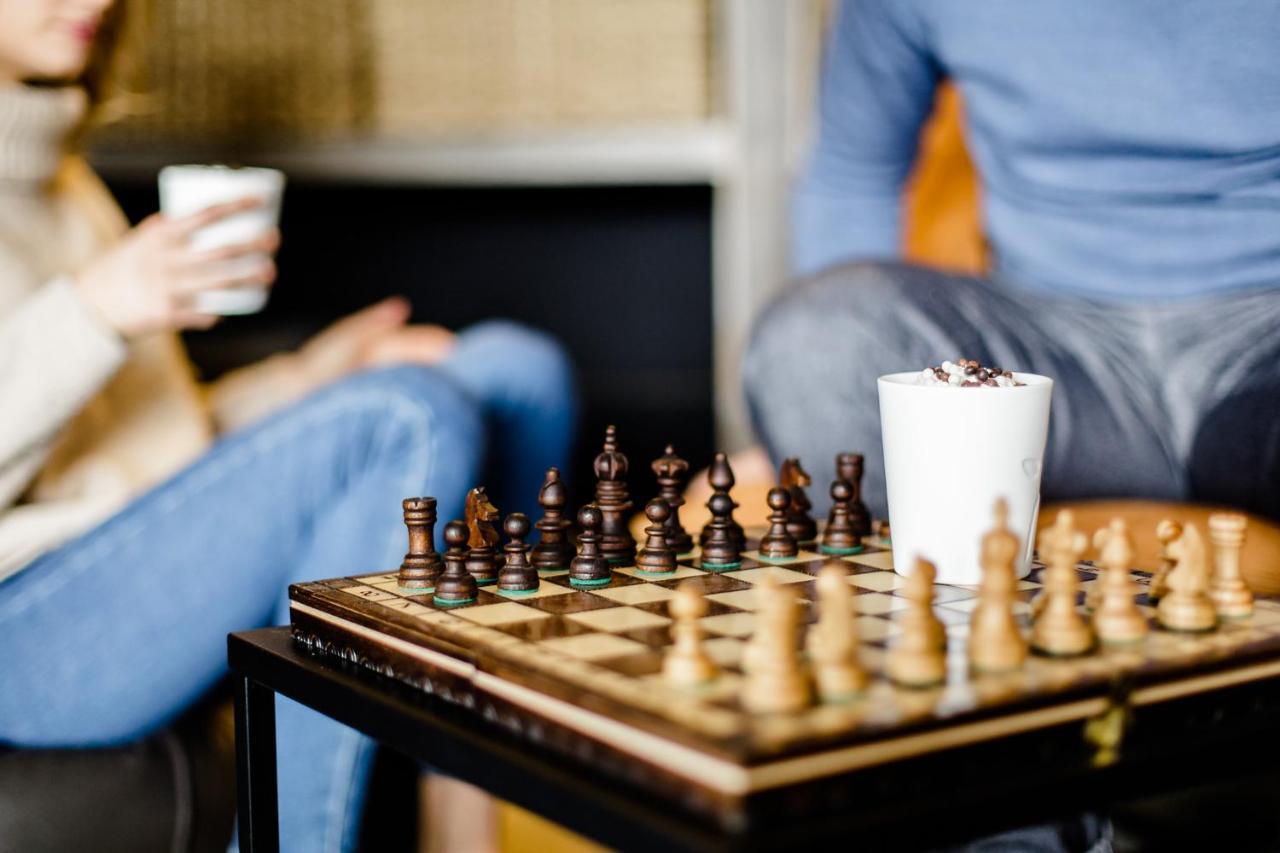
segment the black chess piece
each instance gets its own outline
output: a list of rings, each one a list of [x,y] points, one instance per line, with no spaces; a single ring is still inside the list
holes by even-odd
[[[784,460],[780,468],[779,477],[780,485],[790,492],[791,500],[788,512],[788,530],[798,543],[813,543],[817,538],[817,524],[811,514],[812,506],[805,490],[812,482],[811,477],[802,466],[798,458],[791,457]]]
[[[442,559],[434,547],[434,527],[437,520],[437,500],[431,497],[404,498],[402,505],[404,522],[408,530],[408,550],[399,569],[398,582],[400,587],[415,589],[431,589],[443,568]]]
[[[504,564],[498,576],[498,589],[509,592],[521,592],[526,593],[536,591],[539,586],[538,572],[529,559],[530,546],[525,541],[532,527],[526,514],[516,512],[508,515],[503,526],[509,540],[504,547]]]
[[[780,486],[770,489],[767,499],[771,512],[769,516],[770,528],[760,542],[759,551],[762,556],[773,558],[795,558],[798,554],[798,544],[788,529],[789,510],[792,498],[789,489]]]
[[[869,511],[861,496],[862,481],[864,474],[864,458],[862,454],[845,452],[836,456],[837,477],[847,481],[852,488],[852,496],[849,503],[849,515],[855,534],[859,539],[871,535],[871,519]]]
[[[724,452],[717,452],[708,471],[708,481],[715,494],[722,494],[728,497],[737,480]],[[727,521],[730,532],[739,551],[745,547],[745,534],[743,528],[732,516],[732,510],[738,506],[730,499],[730,507]],[[705,548],[711,526],[709,521],[700,532],[700,544]]]
[[[599,546],[601,554],[613,564],[633,564],[636,554],[636,544],[630,532],[627,521],[627,515],[632,506],[626,481],[628,458],[618,449],[616,428],[611,424],[607,428],[603,451],[595,458],[594,469],[597,479],[595,504],[601,516]]]
[[[433,599],[435,604],[443,606],[455,606],[475,601],[478,593],[478,586],[475,579],[465,567],[469,551],[467,544],[469,533],[466,523],[458,519],[445,524],[444,539],[447,547],[443,558],[444,568],[443,572],[437,580]]]
[[[658,496],[666,502],[671,510],[667,522],[666,543],[678,554],[684,554],[692,551],[694,544],[692,538],[680,522],[679,509],[685,503],[683,493],[689,468],[689,463],[675,454],[672,444],[667,445],[663,456],[654,461],[651,467],[656,477],[659,489]]]
[[[661,498],[654,498],[645,506],[645,515],[649,522],[645,530],[646,536],[645,545],[640,551],[635,564],[637,568],[648,573],[658,573],[665,574],[674,572],[677,567],[675,552],[667,542],[668,524],[672,512],[666,501]]]
[[[611,570],[609,560],[601,554],[599,543],[599,531],[602,521],[602,514],[598,507],[590,503],[580,510],[577,520],[582,532],[579,537],[579,548],[577,556],[570,563],[570,583],[574,586],[594,587],[608,584],[611,580]]]
[[[539,493],[538,501],[543,511],[543,517],[535,524],[540,534],[539,544],[533,548],[531,556],[533,565],[540,571],[553,571],[567,569],[573,556],[573,548],[570,538],[570,520],[564,517],[564,508],[567,503],[567,490],[556,467],[547,469],[545,482]]]
[[[849,502],[852,496],[852,487],[845,479],[837,479],[832,483],[830,494],[833,502],[821,543],[822,553],[837,555],[845,555],[855,553],[861,550],[861,544],[853,529],[849,513]]]
[[[499,516],[498,510],[490,503],[483,487],[475,487],[467,493],[465,508],[466,522],[469,532],[468,544],[470,549],[466,565],[467,569],[481,586],[495,583],[501,561],[498,552],[499,535],[495,526]]]
[[[734,568],[741,565],[741,549],[731,527],[732,512],[736,505],[726,492],[715,492],[708,501],[707,506],[711,513],[711,520],[705,529],[708,535],[702,546],[701,557],[701,565],[706,568],[723,569]]]

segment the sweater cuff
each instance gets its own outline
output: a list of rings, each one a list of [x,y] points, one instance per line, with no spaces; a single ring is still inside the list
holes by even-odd
[[[81,298],[70,278],[60,277],[51,281],[34,299],[33,312],[49,319],[43,326],[53,338],[51,342],[64,346],[67,354],[81,360],[89,367],[97,367],[100,371],[98,384],[117,370],[128,354],[128,347],[122,336],[90,305]]]

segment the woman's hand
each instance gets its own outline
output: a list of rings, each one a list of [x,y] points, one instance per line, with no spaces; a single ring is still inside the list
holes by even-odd
[[[363,368],[402,363],[430,365],[442,361],[453,348],[454,335],[443,327],[432,325],[406,325],[411,312],[410,304],[401,297],[393,297],[381,301],[337,321],[313,337],[299,349],[298,354],[306,374],[316,386],[334,381]]]
[[[246,270],[242,264],[228,263],[255,254],[271,255],[279,246],[278,230],[252,242],[199,252],[190,248],[190,237],[196,230],[261,204],[256,198],[214,206],[183,219],[169,220],[158,214],[148,217],[114,246],[81,270],[74,280],[81,297],[126,339],[152,332],[208,328],[220,318],[195,311],[191,304],[195,294],[207,290],[244,285],[271,285],[277,277],[274,263],[268,258]]]

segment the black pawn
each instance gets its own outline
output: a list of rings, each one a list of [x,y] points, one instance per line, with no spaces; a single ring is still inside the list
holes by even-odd
[[[601,515],[599,546],[601,552],[610,562],[620,564],[632,564],[636,555],[636,544],[628,527],[628,516],[632,506],[626,481],[628,469],[628,458],[618,448],[616,428],[610,424],[607,428],[603,449],[594,462],[594,471],[597,478],[595,503]]]
[[[729,498],[732,489],[736,482],[736,478],[728,461],[727,455],[722,452],[717,452],[708,471],[708,481],[715,494],[722,494]],[[743,528],[732,516],[732,510],[738,505],[730,500],[730,508],[727,520],[730,532],[734,539],[739,550],[745,547],[745,534]],[[705,547],[710,531],[710,522],[701,531],[699,543]]]
[[[444,538],[447,547],[443,559],[444,569],[436,584],[434,596],[434,602],[439,605],[448,606],[470,603],[476,600],[478,588],[475,578],[467,571],[466,564],[469,551],[467,544],[469,533],[466,522],[455,520],[445,525]]]
[[[582,531],[579,537],[579,548],[577,556],[572,560],[570,567],[570,581],[572,586],[586,586],[590,587],[607,585],[611,579],[611,571],[608,559],[601,554],[599,544],[599,531],[602,521],[602,512],[593,504],[588,504],[581,509],[578,515],[578,524]]]
[[[671,510],[667,523],[666,543],[678,554],[688,553],[693,550],[693,539],[680,522],[679,509],[685,503],[683,495],[690,463],[675,454],[673,446],[667,445],[663,456],[654,461],[651,466],[657,480],[659,491],[658,496],[666,502]]]
[[[666,501],[661,498],[654,498],[645,506],[645,515],[649,522],[645,530],[646,540],[636,560],[636,568],[649,573],[673,573],[677,568],[675,552],[667,542],[668,522],[672,512]]]
[[[864,455],[855,453],[841,453],[836,457],[837,477],[849,483],[852,489],[852,494],[849,504],[850,522],[858,539],[871,535],[871,519],[869,511],[861,497],[862,482],[864,474]]]
[[[531,592],[537,590],[539,585],[539,575],[529,559],[530,546],[525,542],[531,528],[529,518],[522,513],[511,513],[503,525],[509,541],[504,547],[505,561],[498,578],[499,589],[510,592]]]
[[[849,510],[849,502],[852,497],[852,488],[846,480],[838,479],[832,483],[830,494],[833,501],[826,527],[823,534],[821,549],[824,553],[838,555],[856,553],[860,548],[860,541],[855,532],[850,519]]]
[[[441,557],[434,547],[434,527],[437,520],[436,499],[430,497],[406,498],[402,503],[404,522],[408,530],[408,550],[399,569],[398,582],[400,587],[415,589],[430,589],[443,569]]]
[[[792,499],[791,494],[787,488],[775,487],[768,492],[767,501],[771,511],[769,518],[770,526],[766,535],[761,539],[759,549],[761,555],[770,558],[792,558],[798,555],[798,544],[788,529],[789,509]]]
[[[567,503],[567,491],[557,468],[548,468],[545,482],[539,493],[538,501],[543,511],[543,517],[535,524],[540,534],[539,544],[532,549],[532,563],[540,571],[566,570],[573,556],[573,548],[569,536],[570,521],[564,517],[564,508]]]
[[[737,567],[741,564],[740,547],[731,527],[731,515],[735,505],[727,493],[717,492],[708,500],[707,506],[712,517],[706,528],[707,538],[702,546],[701,563],[704,567],[721,569]]]
[[[788,530],[798,543],[813,543],[817,537],[817,525],[811,514],[812,505],[804,488],[812,483],[810,476],[803,468],[798,458],[791,457],[784,460],[781,467],[780,478],[782,485],[788,488],[791,496],[791,501],[788,513]]]

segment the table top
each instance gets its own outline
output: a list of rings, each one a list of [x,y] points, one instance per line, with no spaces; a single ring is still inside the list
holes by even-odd
[[[1280,757],[1280,746],[1270,734],[1280,717],[1280,683],[1275,680],[1236,686],[1142,710],[1141,723],[1131,728],[1120,754],[1103,759],[1076,723],[849,774],[804,793],[823,800],[804,821],[788,820],[775,802],[748,809],[734,826],[719,825],[594,769],[587,763],[515,737],[497,722],[336,657],[308,651],[294,641],[287,627],[235,633],[229,637],[229,663],[241,675],[332,717],[417,760],[605,844],[613,847],[714,850],[767,849],[851,838],[874,838],[877,847],[909,848],[958,842],[1018,826],[1052,819],[1128,797],[1146,796],[1274,765]]]

